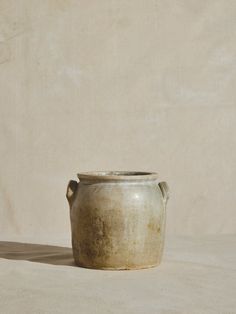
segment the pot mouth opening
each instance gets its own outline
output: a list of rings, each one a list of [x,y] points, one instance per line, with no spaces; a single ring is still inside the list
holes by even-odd
[[[158,175],[156,172],[152,172],[132,171],[95,171],[93,172],[86,172],[78,173],[77,175],[80,180],[85,180],[106,181],[118,181],[123,180],[127,181],[134,180],[134,181],[139,180],[153,180],[157,179]]]

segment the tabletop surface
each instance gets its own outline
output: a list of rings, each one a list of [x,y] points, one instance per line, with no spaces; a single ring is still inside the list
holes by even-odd
[[[224,235],[194,238],[190,237],[167,237],[163,261],[159,267],[145,270],[127,271],[107,271],[93,270],[76,267],[73,262],[72,252],[70,248],[35,244],[28,244],[13,242],[0,242],[0,295],[1,313],[6,314],[15,313],[19,314],[64,313],[125,313],[129,314],[148,313],[171,313],[236,313],[236,236]]]

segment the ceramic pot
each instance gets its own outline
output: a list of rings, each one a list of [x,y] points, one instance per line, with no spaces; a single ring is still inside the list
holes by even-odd
[[[163,251],[165,227],[165,214],[166,204],[168,197],[168,185],[164,182],[157,183],[157,173],[139,172],[96,172],[82,173],[78,174],[79,182],[73,181],[69,182],[66,195],[70,206],[70,214],[72,234],[72,245],[75,262],[78,266],[100,269],[133,269],[146,268],[156,266],[160,263]]]

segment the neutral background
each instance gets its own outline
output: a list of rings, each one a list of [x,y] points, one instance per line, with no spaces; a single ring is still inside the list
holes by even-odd
[[[69,209],[65,197],[66,186],[70,178],[75,180],[77,172],[95,170],[131,170],[158,171],[160,179],[168,181],[171,191],[171,198],[168,207],[167,233],[174,235],[196,235],[236,233],[235,191],[236,175],[236,0],[163,0],[76,1],[70,0],[0,0],[0,150],[1,154],[0,171],[0,235],[3,240],[70,245]]]

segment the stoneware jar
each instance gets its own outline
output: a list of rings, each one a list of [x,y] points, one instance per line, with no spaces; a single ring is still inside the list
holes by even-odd
[[[72,234],[72,245],[75,262],[78,266],[100,269],[135,269],[146,268],[156,266],[160,263],[163,251],[165,227],[165,216],[166,204],[168,197],[168,185],[164,182],[157,183],[157,173],[141,172],[128,172],[114,171],[112,172],[90,172],[78,174],[79,182],[73,181],[69,182],[66,195],[70,206],[70,214]]]

